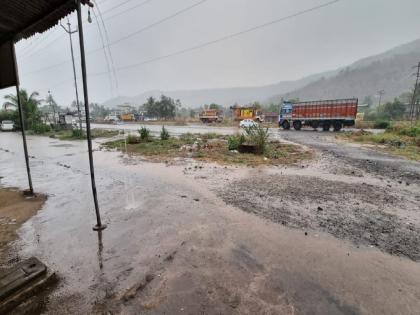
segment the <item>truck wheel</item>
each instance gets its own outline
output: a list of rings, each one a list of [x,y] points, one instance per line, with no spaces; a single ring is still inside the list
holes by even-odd
[[[342,127],[342,123],[340,122],[335,122],[333,126],[335,132],[339,132],[340,131]]]
[[[301,129],[302,125],[301,121],[299,120],[295,121],[293,121],[293,125],[294,129],[298,131],[299,130]]]
[[[317,129],[319,126],[319,122],[317,121],[312,121],[311,125],[313,129]]]
[[[284,121],[282,124],[283,129],[285,130],[289,130],[290,128],[290,123],[288,121]]]
[[[330,127],[330,123],[324,123],[323,126],[323,131],[329,131]]]

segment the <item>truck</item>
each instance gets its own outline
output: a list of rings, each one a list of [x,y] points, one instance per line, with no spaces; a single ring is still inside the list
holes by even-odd
[[[215,109],[205,109],[199,114],[199,118],[201,122],[205,123],[222,122],[223,120],[223,113],[221,110]]]
[[[286,130],[290,129],[292,125],[295,130],[300,130],[304,126],[309,126],[315,129],[320,127],[325,131],[329,131],[332,126],[335,131],[340,131],[345,126],[353,126],[357,115],[358,99],[356,98],[350,98],[348,99],[325,100],[291,103],[293,102],[284,102],[280,108],[279,119],[279,126]]]
[[[237,105],[230,107],[233,112],[233,117],[235,121],[241,121],[246,119],[250,119],[257,122],[263,122],[264,118],[262,114],[262,110],[258,107],[254,106],[238,106]]]
[[[120,120],[121,120],[125,122],[130,122],[135,121],[135,115],[131,113],[125,113],[120,115]]]

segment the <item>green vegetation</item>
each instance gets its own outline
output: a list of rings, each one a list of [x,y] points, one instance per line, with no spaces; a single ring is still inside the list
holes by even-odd
[[[165,127],[166,126],[162,126],[162,129],[160,135],[161,140],[168,140],[170,137],[169,133]]]
[[[33,130],[33,128],[41,123],[41,113],[39,110],[39,105],[41,101],[38,98],[40,93],[36,92],[33,92],[29,95],[25,89],[20,89],[19,94],[23,111],[25,130]],[[18,110],[17,112],[18,104],[17,95],[13,94],[8,95],[4,96],[5,101],[3,105],[3,109],[10,108],[17,109],[12,112],[1,111],[0,118],[4,121],[3,117],[8,117],[7,119],[13,120],[19,130],[21,128],[20,124],[20,120],[18,118]]]
[[[192,158],[203,161],[214,162],[222,164],[263,165],[270,165],[291,164],[301,160],[310,158],[312,156],[311,152],[302,150],[299,146],[281,143],[276,141],[265,143],[265,154],[261,155],[245,153],[243,154],[229,149],[229,142],[237,141],[239,143],[245,139],[246,135],[240,135],[227,137],[212,133],[206,134],[195,134],[187,133],[177,138],[171,137],[165,140],[150,137],[148,140],[144,140],[137,136],[128,135],[127,140],[127,148],[124,140],[111,141],[104,144],[105,147],[123,150],[126,148],[128,153],[137,154],[147,157],[153,160],[160,161],[172,158]]]
[[[181,104],[179,100],[175,100],[171,98],[161,94],[161,97],[159,101],[155,100],[152,96],[148,98],[146,103],[142,106],[147,113],[148,117],[155,117],[159,119],[171,119],[175,118],[176,114],[176,109],[181,107]]]
[[[79,140],[86,139],[86,134],[83,130],[81,133],[79,129],[75,129],[71,130],[51,131],[50,131],[43,134],[48,136],[51,138],[56,138],[60,140]],[[120,131],[116,130],[93,129],[91,131],[91,135],[92,139],[97,138],[110,138],[118,135]]]
[[[411,126],[407,124],[398,125],[388,128],[384,133],[374,134],[364,131],[352,132],[344,133],[338,137],[346,140],[377,145],[379,149],[414,160],[420,161],[420,124],[418,123],[417,125]]]
[[[269,134],[268,133],[268,128],[264,128],[258,124],[257,125],[253,125],[245,128],[246,136],[246,142],[256,146],[258,155],[259,154],[264,154],[266,150],[267,142]]]
[[[141,127],[138,131],[140,135],[140,139],[143,140],[147,140],[145,141],[149,140],[150,136],[150,131],[149,129],[145,127]]]
[[[238,150],[239,146],[244,143],[245,143],[246,139],[244,135],[242,134],[236,134],[238,135],[233,135],[228,137],[228,149],[231,150]]]
[[[38,134],[43,134],[51,131],[51,127],[49,125],[41,123],[38,123],[34,125],[32,129],[33,133]]]

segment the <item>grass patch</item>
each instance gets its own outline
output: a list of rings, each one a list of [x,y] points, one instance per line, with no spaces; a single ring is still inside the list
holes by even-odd
[[[175,158],[193,158],[197,160],[222,164],[234,164],[254,166],[259,165],[277,165],[292,164],[302,160],[312,158],[312,153],[304,150],[299,146],[277,142],[267,142],[266,153],[263,155],[240,153],[228,149],[228,137],[214,134],[194,134],[188,133],[178,137],[171,137],[167,140],[163,140],[159,138],[151,138],[146,141],[138,139],[139,143],[127,143],[127,151],[128,153],[141,155],[157,161]],[[106,142],[103,146],[110,148],[121,150],[125,150],[125,140],[117,140],[115,141]]]
[[[84,129],[82,134],[81,134],[79,129],[75,129],[71,130],[52,131],[43,134],[48,136],[51,138],[55,138],[61,140],[77,140],[86,139],[86,133]],[[110,138],[115,136],[119,134],[118,130],[91,129],[91,135],[92,139],[97,138]]]
[[[405,124],[398,125],[388,128],[384,133],[374,134],[362,130],[355,132],[348,132],[338,135],[336,137],[349,141],[377,145],[378,149],[413,160],[420,161],[420,124],[412,126]]]

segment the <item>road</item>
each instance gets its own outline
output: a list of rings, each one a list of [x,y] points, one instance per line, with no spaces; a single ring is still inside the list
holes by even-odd
[[[418,212],[420,164],[383,155],[364,148],[337,144],[331,134],[270,130],[272,136],[304,144],[315,150],[316,160],[291,167],[263,168],[228,167],[185,160],[171,163],[154,163],[118,152],[101,151],[96,140],[94,156],[99,200],[103,218],[108,227],[101,235],[91,230],[95,220],[90,189],[86,143],[79,141],[70,142],[35,136],[28,137],[35,190],[49,195],[44,208],[20,229],[20,239],[10,253],[10,261],[35,255],[57,272],[61,279],[59,287],[37,311],[52,314],[72,314],[76,313],[149,314],[417,314],[420,307],[420,270],[418,246],[420,221]],[[20,138],[17,133],[0,133],[0,185],[27,188]],[[185,127],[167,127],[172,132],[185,132]],[[377,164],[361,162],[366,156]],[[231,128],[226,128],[223,133],[236,132]],[[402,237],[392,243],[393,236]],[[409,246],[399,246],[405,240]]]

